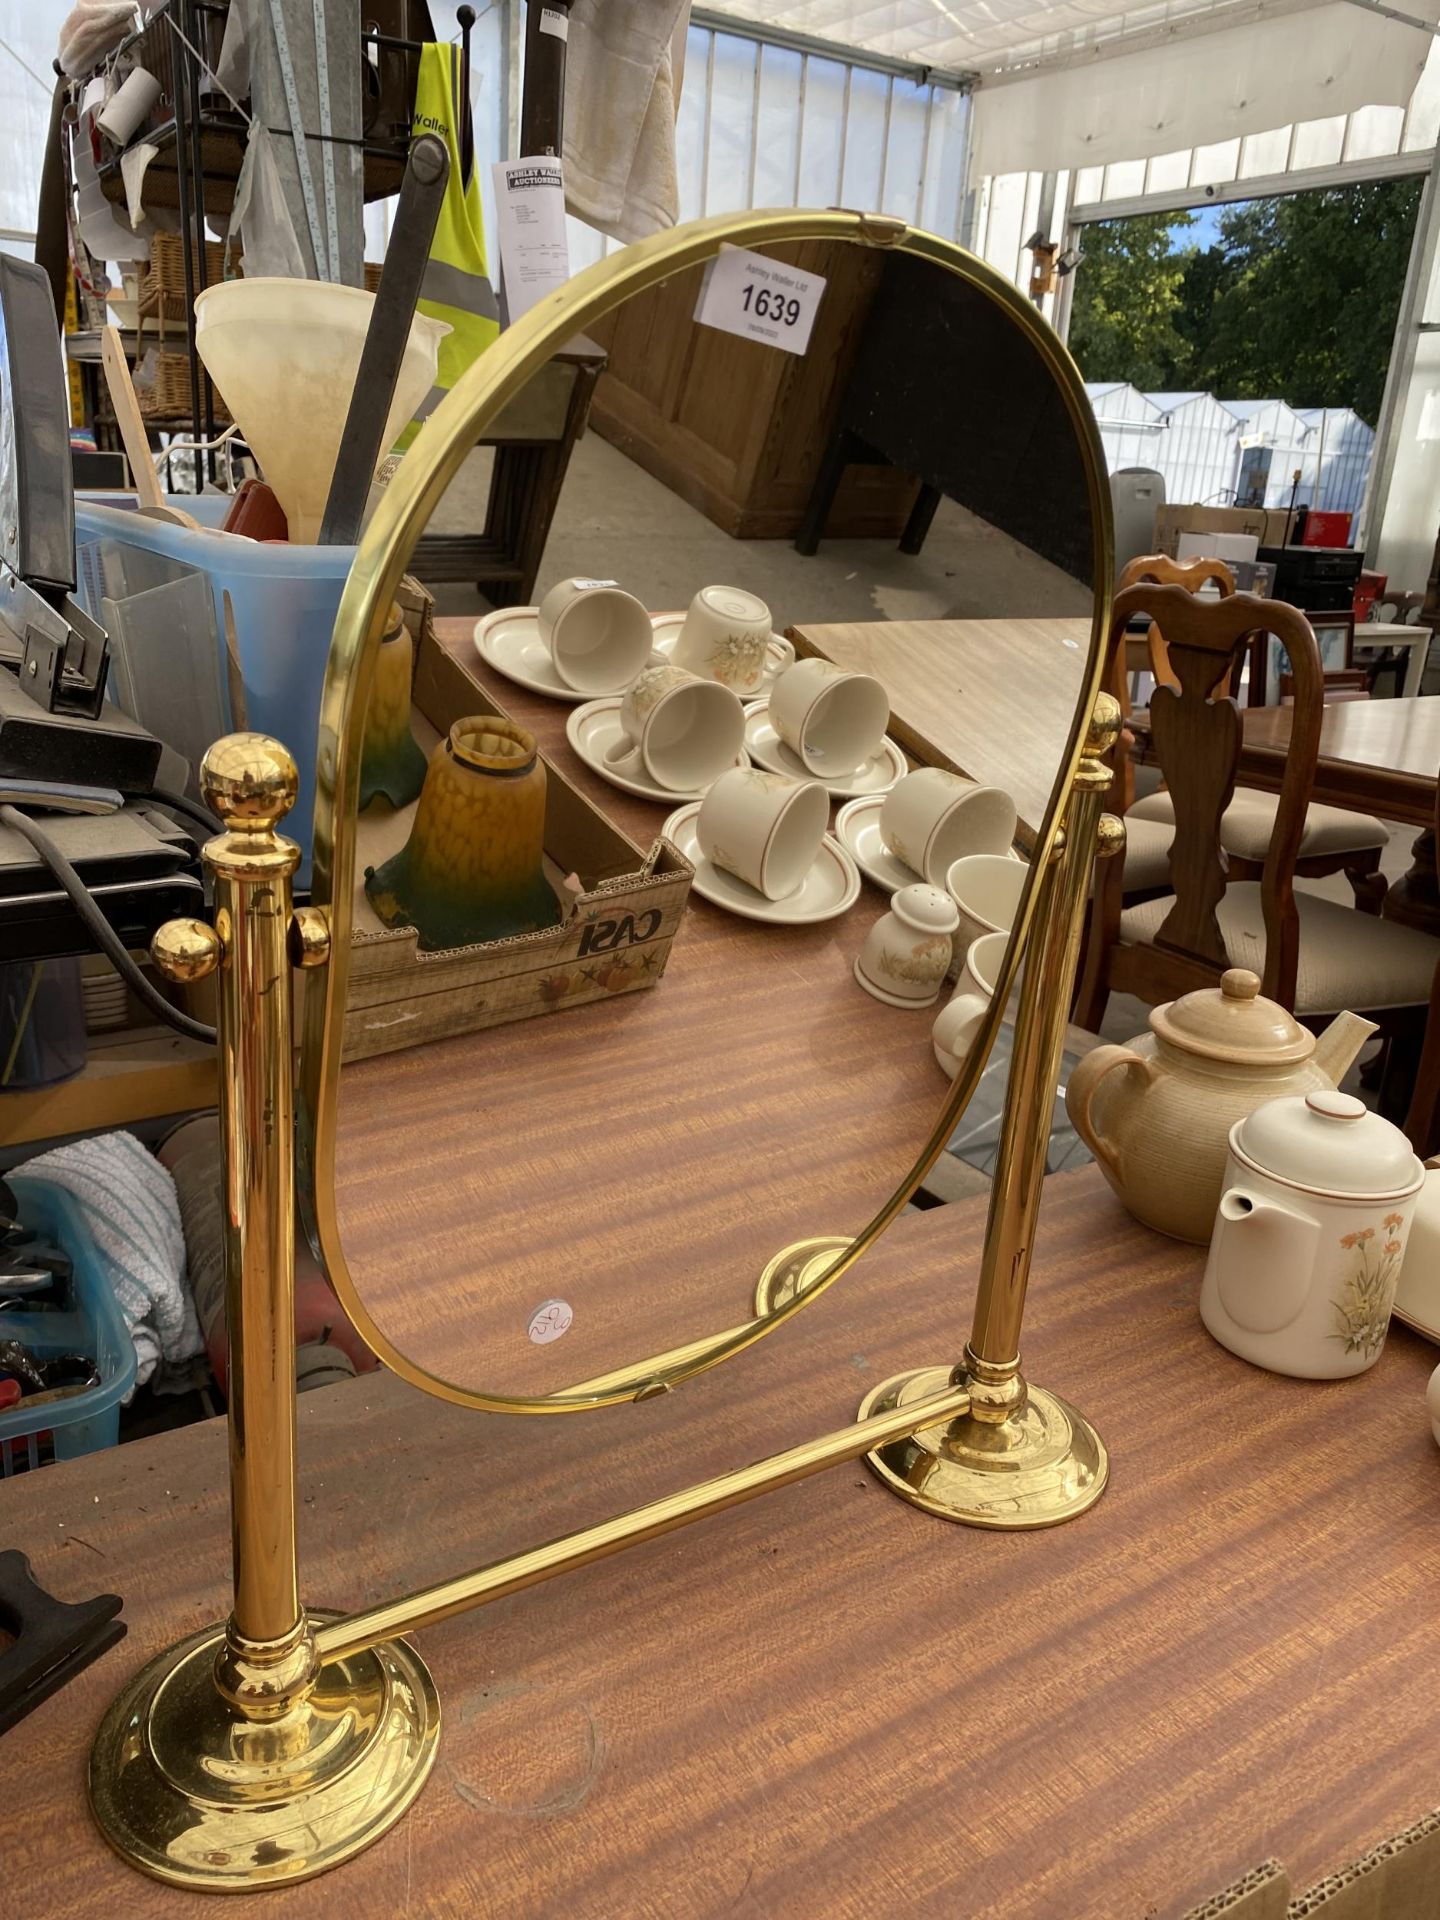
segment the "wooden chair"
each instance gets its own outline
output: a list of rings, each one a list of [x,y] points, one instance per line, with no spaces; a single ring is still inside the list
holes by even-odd
[[[1366,915],[1293,886],[1318,751],[1323,689],[1318,647],[1304,615],[1289,606],[1240,593],[1215,602],[1200,601],[1176,585],[1141,585],[1122,590],[1114,604],[1111,635],[1112,672],[1128,621],[1137,613],[1149,613],[1163,631],[1176,684],[1158,686],[1151,707],[1151,734],[1169,787],[1175,822],[1170,894],[1126,906],[1124,871],[1117,862],[1101,863],[1092,898],[1084,967],[1075,1015],[1078,1025],[1098,1032],[1111,991],[1121,990],[1153,1003],[1214,983],[1229,966],[1245,966],[1260,975],[1264,992],[1306,1019],[1319,1020],[1343,1008],[1363,1011],[1391,1030],[1405,1026],[1429,1000],[1440,943],[1416,930]],[[1243,730],[1238,703],[1218,690],[1229,674],[1234,679],[1252,633],[1272,633],[1286,645],[1298,685],[1289,752],[1259,881],[1233,881],[1221,828],[1233,798]]]
[[[1320,878],[1344,872],[1358,907],[1378,916],[1386,888],[1380,867],[1390,831],[1379,818],[1316,803],[1307,808],[1295,871],[1302,878]],[[1168,832],[1173,839],[1174,815],[1169,795],[1163,792],[1134,801],[1133,769],[1126,765],[1118,785],[1116,810],[1125,812],[1130,836],[1125,873],[1127,896],[1168,889]],[[1241,788],[1227,810],[1221,835],[1233,879],[1260,879],[1278,804],[1273,796]],[[1223,600],[1234,593],[1234,573],[1222,561],[1200,559],[1180,564],[1160,555],[1134,559],[1121,574],[1121,590],[1142,581],[1180,586],[1194,592],[1210,582],[1218,586]],[[1156,622],[1149,630],[1150,668],[1158,685],[1178,685],[1168,662],[1166,643]],[[1354,670],[1325,673],[1326,698],[1356,697],[1349,683]],[[1125,674],[1112,675],[1112,688],[1126,713]],[[1253,670],[1268,649],[1262,644],[1247,643]],[[1232,682],[1228,670],[1219,692],[1228,694]]]
[[[1169,889],[1169,855],[1174,836],[1173,813],[1166,810],[1166,795],[1150,796],[1158,805],[1150,812],[1131,813],[1136,804],[1134,767],[1128,753],[1119,756],[1112,795],[1113,810],[1127,816],[1124,880],[1125,897],[1150,897]],[[1223,561],[1200,559],[1179,563],[1162,554],[1133,558],[1122,571],[1119,582],[1120,590],[1140,582],[1179,586],[1194,594],[1213,583],[1225,599],[1235,591],[1234,573]],[[1127,633],[1123,648],[1117,650],[1110,686],[1126,719],[1131,711],[1129,685],[1136,668],[1137,650],[1144,649],[1144,670],[1151,673],[1157,685],[1176,685],[1163,637],[1153,619],[1142,634]]]
[[[1415,1152],[1423,1158],[1440,1152],[1440,961],[1432,981],[1422,1043],[1404,1126]],[[1436,830],[1440,835],[1440,787],[1437,787]]]

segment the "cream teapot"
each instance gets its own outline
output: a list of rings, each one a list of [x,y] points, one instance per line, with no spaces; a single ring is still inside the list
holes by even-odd
[[[1341,1012],[1317,1039],[1281,1006],[1259,995],[1260,978],[1246,969],[1229,969],[1216,988],[1201,989],[1151,1010],[1150,1032],[1123,1046],[1101,1045],[1084,1057],[1070,1077],[1065,1098],[1070,1119],[1120,1200],[1139,1221],[1177,1238],[1203,1245],[1209,1241],[1223,1184],[1230,1128],[1267,1100],[1335,1088],[1377,1027],[1354,1013]]]
[[[1351,1095],[1331,1089],[1267,1102],[1231,1129],[1225,1181],[1200,1296],[1201,1320],[1216,1340],[1247,1361],[1272,1371],[1308,1379],[1336,1379],[1360,1373],[1375,1363],[1383,1349],[1424,1169],[1402,1132]]]

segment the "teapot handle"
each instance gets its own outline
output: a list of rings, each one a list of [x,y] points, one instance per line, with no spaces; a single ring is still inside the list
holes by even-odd
[[[1096,1158],[1118,1181],[1121,1177],[1116,1146],[1110,1137],[1100,1131],[1092,1115],[1093,1102],[1102,1082],[1115,1070],[1121,1068],[1138,1070],[1147,1082],[1154,1078],[1154,1066],[1148,1059],[1125,1046],[1104,1043],[1082,1057],[1070,1075],[1065,1096],[1068,1115],[1078,1134]]]

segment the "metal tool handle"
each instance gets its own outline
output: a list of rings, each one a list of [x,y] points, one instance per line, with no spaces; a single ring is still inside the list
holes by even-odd
[[[357,539],[374,470],[383,452],[382,438],[448,179],[449,155],[443,141],[428,133],[413,142],[336,462],[319,536],[320,545],[351,544]]]
[[[41,268],[9,255],[0,255],[0,563],[32,587],[52,596],[72,590],[75,583],[75,522],[69,442],[69,415],[65,363],[48,278]]]

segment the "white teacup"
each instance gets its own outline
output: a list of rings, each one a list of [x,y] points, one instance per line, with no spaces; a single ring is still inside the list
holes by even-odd
[[[971,943],[984,934],[996,932],[1009,935],[1029,873],[1028,865],[1003,854],[972,854],[955,861],[946,875],[946,887],[960,911],[960,925],[955,935],[955,953],[968,952]]]
[[[734,769],[722,774],[710,788],[702,802],[695,826],[703,855],[771,900],[781,900],[799,889],[820,850],[829,820],[829,797],[821,785],[757,769]]]
[[[981,935],[970,943],[955,992],[932,1026],[932,1041],[937,1061],[953,1080],[972,1044],[993,998],[1010,934],[998,931]]]
[[[889,698],[881,682],[869,675],[854,672],[815,656],[797,661],[780,674],[769,695],[769,714],[778,737],[795,753],[808,773],[822,779],[841,778],[864,766],[880,748],[890,718]]]
[[[671,655],[672,661],[697,675],[716,680],[744,698],[758,691],[768,666],[778,670],[794,662],[794,649],[789,642],[772,633],[772,615],[763,600],[741,589],[724,586],[703,587],[692,600]]]
[[[727,769],[733,769],[744,742],[745,714],[737,695],[716,682],[702,679],[668,662],[644,669],[623,696],[619,711],[622,739],[606,753],[606,762],[618,770],[638,771],[642,766],[654,783],[671,794],[689,794],[708,787]]]
[[[885,795],[880,816],[880,837],[889,851],[930,884],[944,888],[950,867],[966,854],[1007,854],[1017,826],[1017,810],[1011,797],[998,787],[982,785],[945,769],[924,766],[907,774]]]
[[[540,637],[550,653],[557,674],[571,689],[592,696],[618,692],[629,685],[650,659],[654,638],[649,616],[642,603],[612,581],[571,578],[558,583],[539,603],[537,622]]]

